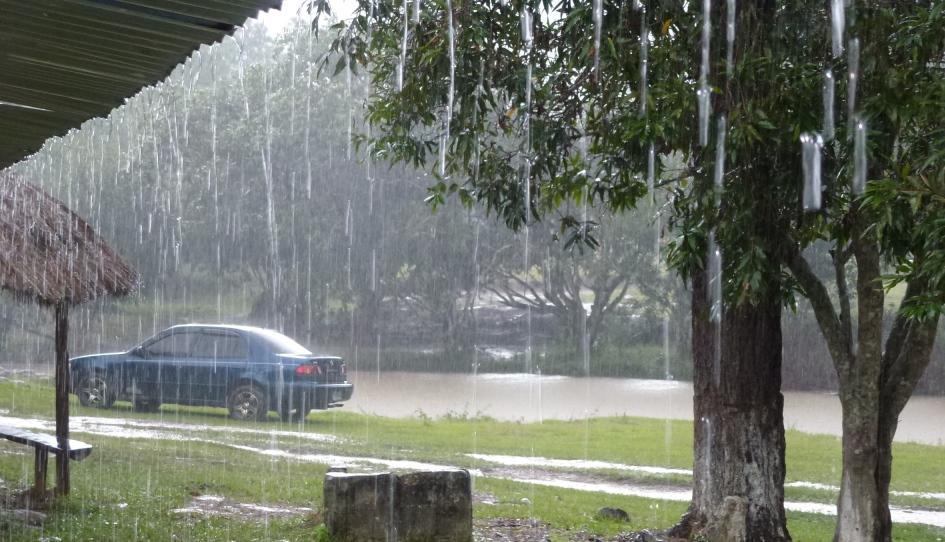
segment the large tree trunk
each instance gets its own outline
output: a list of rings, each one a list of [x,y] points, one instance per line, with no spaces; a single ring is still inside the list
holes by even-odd
[[[781,307],[778,299],[768,299],[756,305],[748,305],[723,311],[720,330],[708,317],[706,274],[700,271],[693,275],[692,316],[694,363],[694,444],[693,501],[682,522],[671,530],[671,534],[685,537],[699,532],[711,541],[790,541],[784,510],[785,445],[783,423],[783,398],[780,392],[781,372]]]

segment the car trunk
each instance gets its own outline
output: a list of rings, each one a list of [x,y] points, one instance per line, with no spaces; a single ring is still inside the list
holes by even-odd
[[[297,367],[295,371],[297,378],[312,379],[317,383],[324,384],[344,383],[347,379],[347,375],[346,366],[340,358],[328,357],[322,358],[314,358],[305,361]]]

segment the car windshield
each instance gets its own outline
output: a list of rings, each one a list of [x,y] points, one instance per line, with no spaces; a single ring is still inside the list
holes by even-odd
[[[277,354],[313,355],[310,351],[288,337],[277,332],[269,330],[261,329],[254,333],[259,337],[269,350]]]

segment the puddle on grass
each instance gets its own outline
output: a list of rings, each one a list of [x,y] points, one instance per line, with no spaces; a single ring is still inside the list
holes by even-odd
[[[397,470],[452,470],[456,468],[435,464],[402,460],[361,457],[344,456],[328,454],[304,454],[294,453],[277,449],[262,449],[249,446],[226,444],[235,449],[252,452],[267,456],[285,458],[330,465],[343,465],[347,467],[355,467],[362,465],[380,466],[388,469]],[[476,474],[472,470],[470,474]]]
[[[256,520],[280,517],[300,516],[312,513],[312,509],[305,507],[294,507],[271,504],[265,505],[250,503],[242,503],[232,499],[214,495],[196,495],[188,506],[170,510],[173,515],[188,517],[220,517],[228,519],[251,520]]]
[[[651,499],[686,502],[692,499],[691,489],[668,486],[648,486],[622,483],[618,484],[598,481],[581,481],[570,479],[557,472],[546,473],[555,478],[529,478],[526,473],[514,473],[488,472],[484,476],[493,476],[522,483],[573,490],[600,492],[609,494],[642,497]],[[917,509],[890,506],[890,512],[893,523],[908,523],[928,525],[945,529],[945,511]],[[830,504],[799,502],[785,502],[785,509],[791,511],[828,515],[836,515],[836,504]]]
[[[891,490],[890,493],[892,495],[917,498],[939,500],[945,501],[945,493],[921,492],[915,492]],[[836,486],[802,481],[785,483],[785,487],[796,487],[830,491],[838,493],[840,488]]]
[[[71,434],[84,433],[119,438],[130,438],[174,440],[184,441],[207,440],[206,435],[211,431],[230,435],[235,434],[257,435],[269,437],[286,437],[299,438],[312,441],[331,443],[343,441],[335,436],[320,433],[224,426],[177,423],[170,422],[77,416],[70,418],[70,430]],[[55,431],[54,421],[32,418],[30,419],[0,416],[0,424],[21,429],[33,429],[47,431]]]
[[[539,457],[528,457],[503,455],[467,454],[468,457],[509,466],[524,466],[565,468],[581,470],[602,469],[621,470],[651,474],[671,474],[691,476],[691,470],[685,469],[677,469],[647,466],[637,466],[589,460],[562,460]]]

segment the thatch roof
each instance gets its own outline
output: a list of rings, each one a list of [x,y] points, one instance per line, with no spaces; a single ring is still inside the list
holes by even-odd
[[[42,305],[55,305],[61,302],[73,304],[90,300],[106,294],[123,295],[130,293],[137,285],[138,275],[134,268],[113,249],[79,216],[46,192],[10,171],[0,171],[0,288],[11,292],[17,299],[36,302]]]

